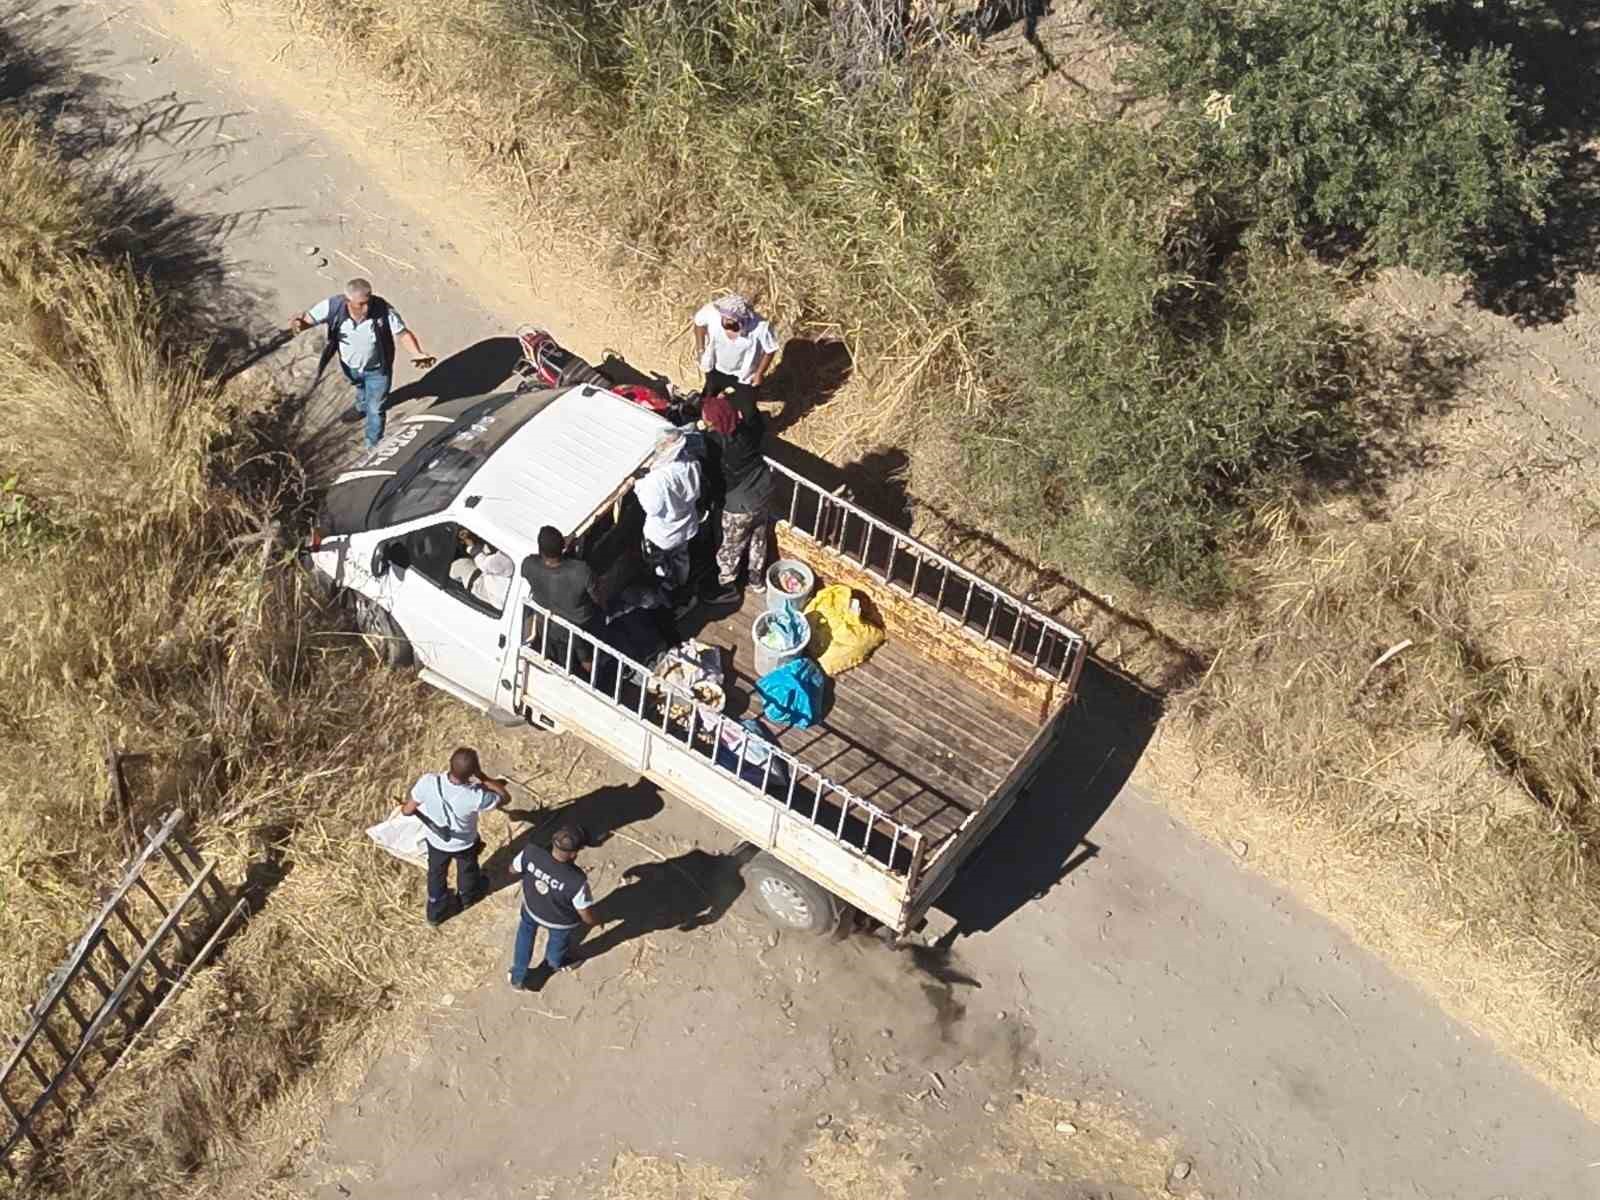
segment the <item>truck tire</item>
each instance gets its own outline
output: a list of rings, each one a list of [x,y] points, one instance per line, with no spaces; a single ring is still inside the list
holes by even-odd
[[[745,866],[743,874],[764,916],[781,930],[815,936],[827,936],[835,930],[839,922],[842,906],[833,895],[821,886],[766,852],[760,852]]]
[[[413,647],[398,625],[388,613],[367,597],[356,595],[354,599],[356,626],[363,640],[374,653],[383,666],[393,669],[407,668],[415,664]]]

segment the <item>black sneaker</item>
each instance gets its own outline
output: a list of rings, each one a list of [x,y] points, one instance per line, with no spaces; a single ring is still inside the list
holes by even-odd
[[[719,587],[716,591],[706,596],[706,603],[712,605],[721,605],[739,603],[742,598],[742,594],[737,586],[733,584],[728,584]]]
[[[427,924],[432,927],[437,927],[447,920],[459,914],[463,908],[462,899],[459,893],[452,892],[441,911],[426,914]]]
[[[343,424],[355,424],[361,422],[364,418],[365,414],[360,408],[353,405],[340,414],[339,419]]]

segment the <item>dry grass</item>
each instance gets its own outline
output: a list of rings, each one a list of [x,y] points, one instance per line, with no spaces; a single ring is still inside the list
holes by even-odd
[[[1131,1118],[1107,1104],[1059,1099],[1029,1090],[1014,1104],[1009,1106],[997,1124],[994,1148],[985,1158],[985,1167],[1020,1177],[1063,1183],[1114,1186],[1119,1197],[1127,1188],[1150,1200],[1168,1196],[1199,1197],[1194,1185],[1174,1178],[1174,1169],[1180,1160],[1166,1138],[1149,1139]]]
[[[906,212],[883,208],[879,179],[858,142],[861,131],[826,119],[837,98],[797,35],[812,23],[802,13],[746,0],[724,7],[714,31],[694,14],[664,5],[641,5],[631,18],[616,0],[591,4],[551,0],[512,7],[489,0],[452,0],[420,22],[417,0],[371,0],[357,7],[326,0],[283,0],[280,5],[300,27],[357,56],[412,115],[462,147],[474,173],[514,212],[525,233],[585,245],[633,278],[658,282],[680,297],[729,286],[742,288],[791,331],[804,326],[848,337],[861,331],[840,317],[860,311],[861,283],[894,265],[903,288],[919,287],[927,272],[916,248],[879,235],[903,228]],[[707,36],[727,41],[728,76],[700,82],[690,72]],[[704,107],[737,81],[745,104],[737,128],[704,120]],[[816,201],[807,224],[795,220],[794,194],[803,188]],[[909,257],[896,265],[872,259],[882,248]],[[754,161],[747,148],[758,136],[769,153]],[[742,173],[717,169],[739,160],[748,164]],[[779,97],[797,101],[781,111],[770,106]],[[830,252],[842,244],[854,251],[843,260]],[[925,97],[907,97],[913,112]]]
[[[616,1156],[600,1194],[601,1200],[747,1200],[751,1193],[746,1182],[726,1175],[714,1166],[626,1152]]]
[[[175,346],[161,334],[165,316],[152,291],[130,272],[106,266],[93,252],[99,236],[89,201],[30,123],[13,119],[0,126],[0,172],[9,211],[0,229],[0,315],[10,334],[0,347],[0,366],[16,416],[0,434],[0,455],[9,470],[27,477],[30,493],[44,502],[64,501],[88,523],[145,526],[180,519],[197,508],[205,492],[205,459],[191,452],[224,431],[229,414],[207,397],[207,384],[190,356],[196,347]]]
[[[905,1139],[905,1132],[867,1116],[858,1114],[818,1132],[808,1147],[804,1162],[805,1174],[827,1200],[905,1200],[910,1175],[909,1164],[902,1158],[890,1158],[887,1149],[890,1143]]]
[[[308,595],[292,559],[257,536],[295,500],[299,480],[289,450],[264,439],[272,396],[211,386],[169,316],[182,297],[161,303],[124,262],[100,258],[92,209],[42,137],[26,123],[0,119],[0,167],[13,220],[0,224],[0,361],[10,401],[0,450],[34,513],[0,539],[0,581],[9,605],[0,640],[0,937],[9,948],[0,967],[0,1004],[14,1014],[33,999],[122,857],[117,820],[104,809],[103,738],[150,757],[133,779],[133,816],[142,824],[181,804],[203,850],[253,899],[255,912],[215,968],[202,973],[161,1031],[117,1070],[57,1156],[36,1164],[21,1193],[128,1198],[177,1194],[272,1145],[273,1122],[305,1100],[306,1071],[375,1036],[405,988],[451,969],[456,953],[433,942],[417,918],[419,880],[381,859],[360,834],[424,755],[437,752],[419,685],[375,675]]]
[[[1483,956],[1509,993],[1534,980],[1535,1004],[1523,1014],[1528,1039],[1592,1047],[1600,1026],[1593,984],[1600,965],[1600,773],[1594,749],[1599,732],[1600,566],[1586,550],[1596,495],[1581,474],[1561,472],[1519,478],[1505,468],[1532,460],[1513,432],[1479,426],[1451,454],[1466,470],[1427,476],[1387,520],[1371,521],[1348,509],[1279,507],[1261,520],[1259,550],[1249,561],[1257,604],[1231,612],[1218,630],[1222,651],[1186,706],[1199,738],[1290,822],[1313,822],[1344,851],[1401,865],[1425,889],[1433,923]],[[1494,979],[1476,978],[1454,987],[1494,994]]]

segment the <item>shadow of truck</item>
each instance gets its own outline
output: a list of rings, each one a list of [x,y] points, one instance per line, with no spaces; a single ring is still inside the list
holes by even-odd
[[[1044,895],[1099,851],[1088,835],[1118,797],[1154,733],[1163,711],[1159,698],[1093,658],[1085,666],[1078,693],[1057,745],[1028,789],[960,871],[935,907],[955,921],[955,929],[944,938],[991,931],[1023,906]]]

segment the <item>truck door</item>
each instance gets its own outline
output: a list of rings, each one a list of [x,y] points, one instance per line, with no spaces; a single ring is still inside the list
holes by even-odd
[[[507,703],[498,693],[504,656],[505,602],[515,578],[506,578],[503,594],[482,584],[468,591],[469,572],[458,567],[453,576],[451,567],[464,556],[458,536],[461,526],[453,521],[443,521],[410,531],[394,540],[389,547],[389,610],[411,644],[420,664],[488,703]]]

